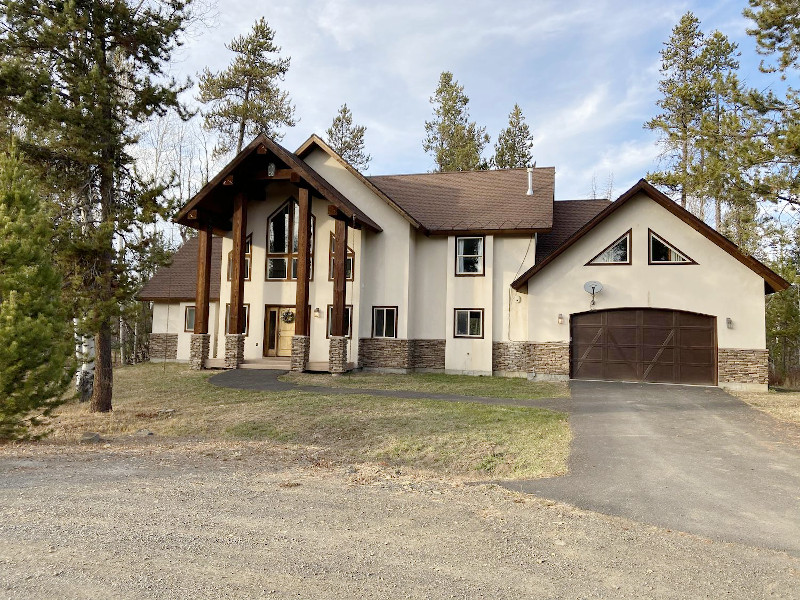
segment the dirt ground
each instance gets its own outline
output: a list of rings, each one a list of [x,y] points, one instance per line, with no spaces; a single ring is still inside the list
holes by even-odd
[[[323,457],[265,443],[164,442],[149,438],[88,446],[28,445],[0,448],[0,597],[17,598],[551,598],[800,598],[800,561],[784,554],[710,540],[579,510],[488,485],[448,480],[380,465],[330,465]]]

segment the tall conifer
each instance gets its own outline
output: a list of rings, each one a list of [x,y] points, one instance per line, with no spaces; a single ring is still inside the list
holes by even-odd
[[[279,140],[283,137],[278,128],[284,126],[291,127],[295,125],[294,108],[287,92],[280,89],[279,84],[284,78],[290,65],[290,57],[282,58],[278,56],[281,48],[274,43],[275,33],[262,16],[254,25],[249,34],[237,37],[225,47],[236,55],[227,68],[215,74],[207,68],[200,74],[200,101],[208,105],[204,115],[204,122],[207,129],[220,133],[217,154],[223,154],[232,150],[241,151],[246,136],[253,137],[262,133]]]
[[[442,72],[435,95],[429,99],[434,108],[434,120],[425,122],[426,137],[423,143],[423,149],[434,157],[437,171],[458,171],[488,168],[487,162],[481,157],[483,150],[490,140],[489,136],[485,133],[485,127],[478,127],[474,121],[470,121],[467,107],[469,100],[451,72]]]
[[[365,152],[364,135],[367,127],[353,124],[352,113],[345,103],[340,108],[330,127],[326,131],[327,140],[331,148],[357,169],[362,171],[367,169],[372,157]]]
[[[533,142],[531,132],[519,105],[515,104],[509,116],[509,125],[499,133],[495,149],[494,165],[498,168],[518,168],[530,166],[532,162],[532,151]]]

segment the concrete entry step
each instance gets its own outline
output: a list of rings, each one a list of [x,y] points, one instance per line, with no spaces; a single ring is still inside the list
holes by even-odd
[[[257,369],[280,370],[289,370],[291,365],[291,359],[288,357],[264,357],[266,358],[254,360],[248,360],[241,364],[239,368],[244,369]]]

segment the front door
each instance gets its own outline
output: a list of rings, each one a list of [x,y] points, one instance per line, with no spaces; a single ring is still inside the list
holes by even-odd
[[[287,306],[267,306],[265,313],[265,327],[264,356],[291,357],[292,339],[295,332],[295,308]]]

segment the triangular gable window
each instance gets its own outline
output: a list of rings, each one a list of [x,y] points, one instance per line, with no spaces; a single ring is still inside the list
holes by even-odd
[[[651,230],[648,230],[649,236],[649,264],[697,264],[695,261]]]
[[[587,265],[627,265],[631,264],[631,230],[629,230],[617,239],[596,256],[587,263]]]

